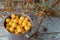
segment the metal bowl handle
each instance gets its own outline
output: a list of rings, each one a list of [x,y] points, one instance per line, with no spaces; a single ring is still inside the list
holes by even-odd
[[[40,27],[38,25],[39,25],[43,22],[43,18],[45,17],[40,17],[39,15],[37,22],[37,23],[32,29],[29,33],[26,34],[26,37],[29,38],[36,33],[39,28]],[[37,28],[36,26],[37,26],[38,26]]]

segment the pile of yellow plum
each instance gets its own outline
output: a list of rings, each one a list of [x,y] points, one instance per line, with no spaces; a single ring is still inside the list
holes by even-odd
[[[6,18],[6,22],[5,20],[6,24],[6,29],[10,32],[16,34],[20,34],[25,32],[29,30],[30,30],[30,29],[32,25],[29,19],[29,18],[23,16],[19,16],[15,14],[13,14],[12,13],[11,18]]]

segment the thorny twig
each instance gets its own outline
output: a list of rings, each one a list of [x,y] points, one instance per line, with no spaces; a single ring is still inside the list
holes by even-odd
[[[60,2],[60,0],[56,0],[52,6],[52,7],[56,7]]]

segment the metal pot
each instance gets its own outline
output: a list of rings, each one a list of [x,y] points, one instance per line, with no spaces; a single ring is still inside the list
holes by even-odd
[[[32,28],[34,24],[33,23],[30,17],[23,13],[18,12],[16,13],[17,12],[13,12],[11,13],[7,16],[5,17],[3,22],[2,26],[4,26],[4,30],[5,29],[7,34],[6,37],[10,40],[20,40],[22,36],[23,36],[29,32],[30,32],[30,30],[26,32],[21,34],[17,34],[17,35],[13,33],[11,33],[8,31],[7,31],[5,27],[7,27],[5,25],[6,23],[5,22],[6,18],[10,16],[10,15],[14,13],[18,15],[19,16],[24,16],[28,18],[29,18],[30,22],[32,23],[32,27],[30,28]],[[23,39],[23,38],[22,37],[22,39]]]

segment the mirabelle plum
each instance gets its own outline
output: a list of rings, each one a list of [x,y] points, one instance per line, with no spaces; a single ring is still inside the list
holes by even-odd
[[[20,28],[20,25],[19,25],[15,28],[18,29]]]
[[[13,21],[14,23],[18,23],[19,19],[14,19]]]
[[[10,16],[14,19],[16,16],[17,15],[13,14]]]
[[[28,21],[30,19],[26,18],[24,19]]]
[[[19,20],[18,24],[22,24],[22,21]]]
[[[16,23],[12,23],[12,27],[16,28],[17,26],[17,24]]]
[[[23,23],[28,23],[28,21],[26,20],[24,20]]]
[[[11,27],[6,27],[7,30],[11,29],[9,28]]]
[[[24,20],[24,16],[21,16],[20,19],[22,22]]]
[[[15,29],[15,34],[19,34],[20,33],[16,30],[18,29]]]
[[[28,26],[31,27],[31,22],[28,22]]]
[[[7,24],[6,23],[6,27],[9,27],[11,25]]]
[[[24,29],[23,28],[19,28],[18,31],[19,32],[24,32]]]
[[[11,21],[10,20],[8,17],[6,20],[7,23]]]
[[[14,32],[14,28],[12,27],[10,27],[10,32]]]
[[[25,26],[24,28],[27,32],[30,28],[29,26]]]
[[[14,22],[14,19],[11,19],[12,22]]]
[[[22,23],[22,26],[26,26],[27,24],[26,23]]]
[[[10,24],[8,25],[12,25],[12,21],[8,23]]]

